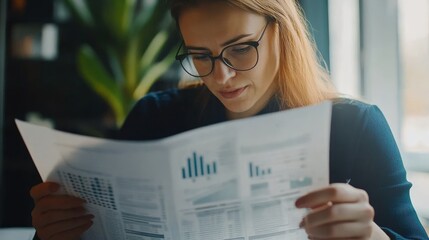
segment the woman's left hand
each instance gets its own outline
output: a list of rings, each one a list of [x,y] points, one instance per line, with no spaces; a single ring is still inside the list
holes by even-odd
[[[296,202],[297,208],[307,208],[311,210],[302,220],[300,227],[304,228],[310,239],[374,239],[375,235],[380,236],[380,231],[384,238],[388,236],[383,234],[381,229],[373,222],[374,214],[374,209],[369,203],[368,194],[363,190],[355,188],[347,184],[338,183],[309,193],[299,198]]]

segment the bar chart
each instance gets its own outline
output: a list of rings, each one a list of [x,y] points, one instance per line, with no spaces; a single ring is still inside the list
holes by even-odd
[[[272,171],[271,168],[263,168],[250,162],[249,165],[249,174],[250,178],[262,176],[269,175],[271,175]]]
[[[217,170],[217,165],[216,161],[210,162],[211,163],[206,163],[203,155],[199,155],[194,151],[192,154],[192,156],[187,158],[186,166],[182,167],[182,179],[194,179],[200,177],[208,176],[217,174],[218,168]]]

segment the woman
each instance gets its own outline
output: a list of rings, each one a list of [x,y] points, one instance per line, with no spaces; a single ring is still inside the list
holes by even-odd
[[[311,209],[300,224],[311,239],[428,239],[417,217],[409,198],[410,183],[406,179],[406,175],[398,149],[383,115],[377,107],[356,101],[338,98],[327,78],[327,74],[319,64],[300,12],[294,0],[217,0],[172,0],[172,13],[178,24],[184,41],[176,57],[186,72],[203,80],[201,86],[180,90],[176,89],[150,94],[138,102],[128,117],[122,129],[122,138],[134,140],[145,140],[161,138],[199,127],[228,120],[249,117],[260,114],[314,104],[329,99],[334,101],[332,117],[330,152],[330,185],[301,197],[296,202],[296,207]],[[34,226],[40,239],[76,239],[91,226],[91,215],[85,213],[82,200],[73,197],[52,195],[59,187],[54,183],[42,183],[32,188],[31,194],[35,202],[35,207],[32,213]],[[350,184],[344,183],[346,179],[351,179]]]

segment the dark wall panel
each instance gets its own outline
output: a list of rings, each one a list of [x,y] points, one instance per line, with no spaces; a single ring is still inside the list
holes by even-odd
[[[5,30],[6,22],[6,0],[0,0],[0,196],[2,196],[4,192],[3,181],[3,163],[4,159],[3,150],[3,145],[4,123],[3,124],[4,117],[4,79],[5,73],[4,75],[5,70],[4,65],[5,67],[5,42],[6,28]],[[2,225],[3,219],[2,220],[3,212],[3,202],[1,197],[0,199],[0,226]]]
[[[310,26],[310,30],[313,35],[317,45],[319,51],[327,65],[329,71],[330,67],[329,42],[329,21],[328,0],[300,0],[300,3],[303,9]]]

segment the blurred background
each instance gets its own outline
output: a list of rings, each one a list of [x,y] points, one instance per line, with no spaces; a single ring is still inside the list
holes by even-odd
[[[149,92],[178,86],[182,75],[179,65],[174,62],[174,55],[180,41],[179,35],[170,17],[164,0],[42,0],[0,0],[0,197],[0,228],[32,226],[30,214],[33,205],[28,193],[30,188],[41,181],[14,123],[15,118],[70,132],[99,137],[114,138],[121,123],[135,101]],[[401,150],[404,162],[409,172],[408,177],[413,184],[412,199],[423,223],[429,225],[429,150],[429,0],[300,0],[323,61],[330,72],[332,80],[340,92],[378,105],[386,116]]]

